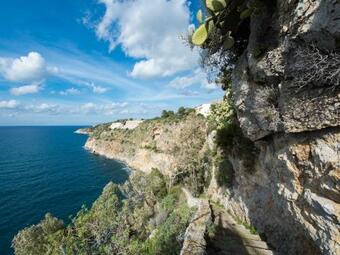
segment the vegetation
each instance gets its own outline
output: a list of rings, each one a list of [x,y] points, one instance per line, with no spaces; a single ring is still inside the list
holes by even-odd
[[[232,165],[230,161],[219,152],[220,153],[219,155],[215,157],[215,165],[217,168],[216,176],[216,180],[219,186],[223,187],[230,187],[232,184],[234,177],[234,170]]]
[[[176,158],[177,165],[174,165],[173,174],[169,182],[169,186],[173,186],[177,184],[185,185],[197,196],[201,194],[210,182],[211,158],[206,143],[206,138],[207,130],[206,119],[201,115],[196,114],[195,109],[180,107],[177,112],[168,111],[164,111],[161,117],[155,118],[150,120],[146,120],[133,130],[116,129],[112,130],[102,127],[94,132],[95,138],[100,137],[101,140],[123,144],[125,153],[129,153],[133,156],[137,148],[149,150],[155,153],[161,153],[170,155]]]
[[[250,224],[245,221],[241,220],[240,218],[236,218],[237,223],[242,225],[251,232],[251,234],[257,235],[258,233],[258,232],[254,226]]]
[[[105,187],[101,196],[96,200],[91,209],[83,207],[73,220],[70,225],[66,226],[60,221],[48,214],[40,223],[20,231],[13,241],[13,246],[17,255],[74,254],[165,254],[178,254],[182,244],[185,230],[192,216],[192,211],[188,208],[177,187],[167,190],[166,181],[157,169],[153,169],[149,175],[138,173],[133,174],[127,184],[120,186],[110,183]]]
[[[245,0],[241,1],[229,0],[205,0],[204,4],[206,8],[207,17],[203,21],[203,13],[200,9],[197,14],[197,19],[200,25],[192,35],[192,43],[198,46],[203,46],[209,42],[209,40],[213,40],[214,34],[218,33],[222,37],[223,43],[223,47],[226,49],[231,49],[235,44],[236,40],[242,40],[239,33],[238,33],[244,21],[255,11],[261,7],[261,1],[253,1]]]
[[[294,52],[295,52],[294,56],[295,60],[289,68],[290,74],[293,81],[291,86],[295,89],[296,93],[298,93],[304,89],[309,88],[315,88],[328,89],[334,91],[340,86],[340,52],[338,51],[321,50],[314,45],[306,47],[299,46]]]
[[[19,234],[14,238],[13,243],[15,250],[16,254],[34,255],[37,254],[47,254],[50,252],[50,248],[45,244],[50,241],[50,237],[54,235],[65,228],[63,222],[55,218],[51,214],[46,214],[44,219],[38,224],[28,228],[26,228],[19,232]]]
[[[194,110],[196,109],[190,108],[180,107],[177,112],[176,112],[169,110],[163,110],[160,118],[154,118],[156,119],[160,119],[174,121],[178,121],[186,117],[196,111]]]
[[[211,80],[221,84],[223,89],[227,89],[230,85],[232,71],[239,56],[243,53],[247,46],[250,33],[250,16],[254,13],[260,12],[264,2],[260,0],[240,0],[202,0],[203,4],[204,10],[199,10],[197,14],[197,20],[199,24],[198,28],[194,31],[188,37],[191,47],[197,46],[201,48],[201,65],[207,72],[208,76]]]
[[[223,101],[212,106],[210,115],[208,117],[209,125],[211,130],[216,130],[216,139],[217,147],[215,153],[214,152],[215,165],[218,171],[216,176],[218,181],[221,186],[227,186],[232,184],[234,171],[228,159],[228,155],[236,155],[242,160],[244,168],[249,172],[254,171],[254,161],[258,152],[257,149],[252,141],[244,136],[237,120],[235,112],[231,103],[230,94],[227,94]]]
[[[92,130],[91,136],[98,139],[102,137],[100,136],[105,132],[111,131],[110,130],[110,123],[105,123],[107,124],[102,124],[95,126]]]

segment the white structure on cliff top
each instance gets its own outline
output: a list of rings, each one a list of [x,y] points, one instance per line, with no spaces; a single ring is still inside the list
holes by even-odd
[[[209,115],[211,107],[211,104],[203,104],[195,108],[197,114],[201,114],[205,117],[207,117]]]
[[[134,120],[130,121],[120,122],[115,122],[111,124],[110,129],[114,130],[115,129],[127,129],[131,130],[136,128],[144,121],[138,120]]]

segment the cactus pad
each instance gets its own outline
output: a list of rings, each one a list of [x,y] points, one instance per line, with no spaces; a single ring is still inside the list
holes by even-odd
[[[198,46],[201,46],[206,41],[208,37],[208,33],[207,28],[205,24],[201,24],[196,30],[192,36],[192,43]]]

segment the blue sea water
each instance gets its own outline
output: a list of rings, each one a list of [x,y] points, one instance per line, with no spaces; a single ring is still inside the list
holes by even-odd
[[[70,215],[75,215],[84,203],[89,207],[101,193],[104,186],[110,181],[117,183],[123,183],[128,177],[129,171],[125,165],[119,162],[94,155],[86,151],[83,147],[87,138],[86,136],[73,134],[78,127],[0,127],[0,255],[14,254],[10,247],[13,236],[21,229],[32,224],[38,223],[44,216],[48,212],[68,223]]]

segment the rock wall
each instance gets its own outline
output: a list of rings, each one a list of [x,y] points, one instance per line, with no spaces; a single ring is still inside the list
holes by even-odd
[[[218,187],[215,180],[210,187],[209,192],[213,199],[219,201],[235,216],[253,224],[268,242],[281,254],[340,254],[340,205],[340,98],[339,65],[333,69],[314,61],[314,53],[326,59],[326,63],[339,62],[340,32],[340,1],[314,0],[290,1],[278,0],[269,2],[262,11],[251,18],[251,33],[248,47],[236,66],[233,75],[232,88],[238,119],[244,134],[255,142],[260,151],[255,161],[253,173],[249,173],[243,168],[241,160],[235,155],[227,156],[234,167],[235,177],[231,188]],[[324,69],[330,71],[324,73],[327,77],[318,76]],[[305,69],[301,67],[300,63],[305,63]],[[255,54],[261,48],[261,55]],[[330,78],[334,74],[336,79]],[[332,53],[333,59],[329,58]]]
[[[278,0],[269,2],[268,6],[252,17],[251,23],[251,32],[248,47],[238,63],[233,74],[232,87],[238,118],[245,134],[253,140],[257,140],[269,135],[279,132],[292,133],[317,130],[329,127],[339,126],[340,122],[339,110],[340,106],[340,74],[339,70],[340,58],[340,23],[339,18],[340,4],[337,0],[293,1]],[[320,57],[331,66],[320,63]],[[321,50],[335,52],[332,54],[327,54]],[[260,55],[254,54],[260,50]]]
[[[296,134],[278,135],[258,143],[260,152],[254,166],[254,172],[250,173],[242,166],[242,162],[236,157],[230,156],[229,159],[232,163],[235,173],[232,187],[228,189],[214,185],[210,186],[209,193],[213,200],[217,201],[230,211],[232,215],[255,226],[259,233],[263,234],[268,243],[272,245],[279,254],[339,254],[339,219],[340,213],[339,198],[340,182],[339,153],[340,129],[333,129],[300,135]]]
[[[133,169],[136,169],[148,173],[150,172],[152,168],[157,168],[161,170],[163,174],[168,175],[173,167],[174,167],[175,161],[174,157],[172,155],[164,153],[158,153],[148,149],[142,148],[137,148],[133,153],[129,153],[129,151],[125,145],[119,142],[113,141],[107,141],[99,139],[93,138],[89,138],[84,147],[93,153],[112,159],[118,160],[123,162]]]

